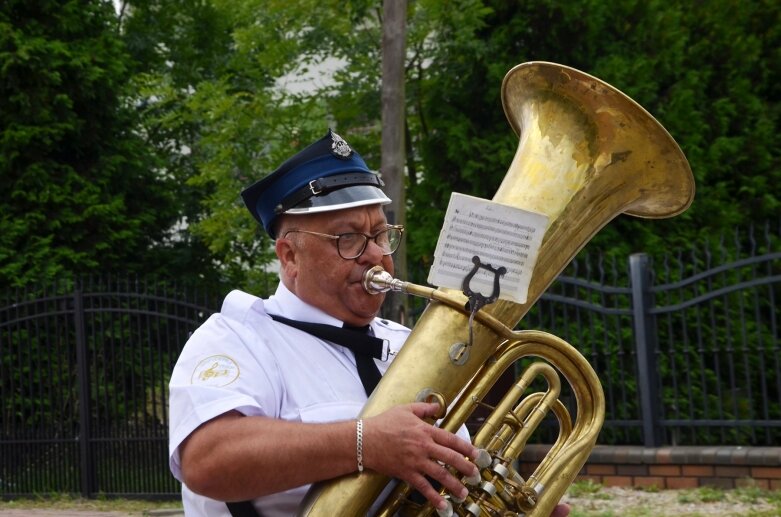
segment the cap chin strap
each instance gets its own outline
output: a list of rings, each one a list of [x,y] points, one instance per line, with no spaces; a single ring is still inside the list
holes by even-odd
[[[350,186],[365,185],[380,187],[385,186],[378,174],[368,174],[365,172],[356,172],[333,175],[320,178],[311,181],[307,184],[287,196],[275,209],[275,214],[281,214],[294,207],[303,201],[311,197],[326,194],[331,191]]]

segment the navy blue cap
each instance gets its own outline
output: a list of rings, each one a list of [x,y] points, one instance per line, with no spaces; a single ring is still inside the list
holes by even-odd
[[[276,218],[282,214],[301,214],[323,212],[374,204],[387,204],[392,201],[381,190],[383,183],[378,175],[369,170],[361,156],[350,147],[345,140],[330,130],[324,137],[288,159],[272,173],[243,190],[241,194],[245,204],[256,220],[260,222],[271,237],[275,238],[273,227]]]

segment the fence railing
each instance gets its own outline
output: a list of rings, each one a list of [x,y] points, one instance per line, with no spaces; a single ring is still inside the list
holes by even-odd
[[[519,325],[549,331],[572,343],[586,355],[602,380],[607,406],[606,423],[599,443],[658,445],[775,445],[781,442],[781,258],[779,235],[767,224],[762,230],[736,234],[729,240],[708,243],[674,255],[663,255],[653,260],[646,254],[633,254],[627,261],[582,255],[561,275]]]
[[[0,416],[0,494],[7,496],[62,492],[79,493],[83,495],[175,495],[180,488],[167,469],[167,386],[171,370],[188,335],[219,306],[219,299],[198,291],[138,280],[90,279],[78,282],[67,281],[44,289],[8,293],[0,312]]]
[[[736,237],[729,247],[724,241],[673,256],[632,255],[629,260],[583,255],[571,264],[518,326],[549,331],[572,343],[588,358],[602,380],[607,406],[606,422],[599,444],[690,445],[714,444],[769,445],[781,443],[781,364],[778,301],[781,297],[781,255],[778,235],[765,228],[760,236]],[[174,363],[189,333],[219,307],[221,296],[139,280],[86,279],[33,290],[8,292],[0,303],[0,497],[56,492],[134,496],[175,496],[180,488],[167,470],[167,383]]]

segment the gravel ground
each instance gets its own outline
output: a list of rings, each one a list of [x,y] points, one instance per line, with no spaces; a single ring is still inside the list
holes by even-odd
[[[781,491],[770,492],[753,489],[742,489],[727,491],[702,488],[694,490],[668,490],[654,491],[576,484],[563,500],[572,506],[571,517],[731,517],[743,516],[762,517],[781,517]],[[0,517],[126,517],[130,516],[163,517],[184,517],[176,503],[150,505],[139,501],[98,502],[88,500],[42,501],[0,501]]]
[[[136,511],[101,511],[83,508],[82,509],[74,508],[67,509],[31,508],[6,509],[0,508],[0,515],[3,517],[124,517],[135,516],[158,517],[184,517],[184,513],[180,509],[160,510]]]
[[[647,491],[627,488],[602,487],[592,493],[579,493],[565,495],[564,500],[573,507],[572,516],[602,516],[606,517],[619,516],[691,516],[744,516],[781,517],[781,492],[771,492],[755,490],[743,490],[725,491],[702,488],[695,490],[671,490]]]

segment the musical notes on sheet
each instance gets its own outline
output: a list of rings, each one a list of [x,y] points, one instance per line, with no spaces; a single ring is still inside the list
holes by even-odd
[[[524,304],[536,259],[549,219],[544,215],[454,192],[451,197],[435,252],[434,262],[429,273],[428,282],[433,285],[461,290],[461,283],[473,266],[472,257],[477,255],[483,263],[491,264],[494,268],[505,267],[507,271],[500,281],[501,289],[500,298]],[[480,292],[491,293],[493,286],[493,276],[484,271],[473,278],[471,286],[479,288]]]

